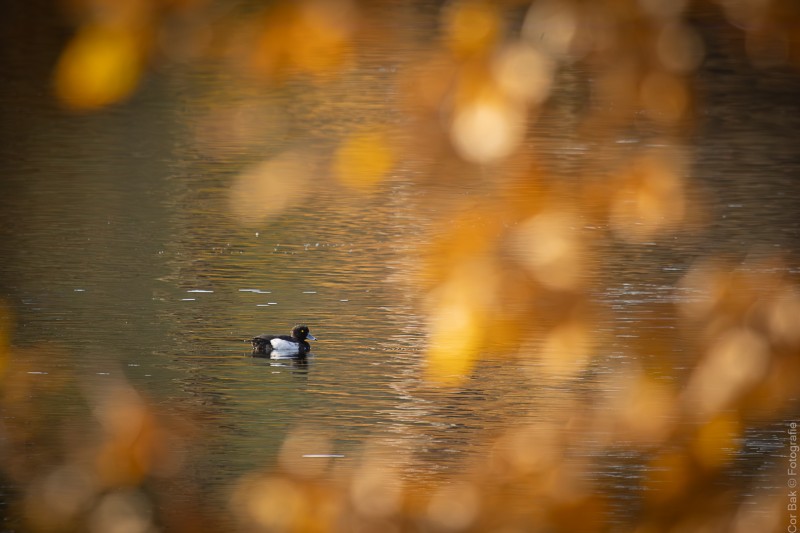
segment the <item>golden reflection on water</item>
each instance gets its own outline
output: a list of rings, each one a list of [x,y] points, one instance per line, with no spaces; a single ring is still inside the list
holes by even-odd
[[[315,170],[313,158],[306,153],[289,153],[280,154],[271,160],[259,163],[239,174],[231,187],[230,196],[230,211],[244,223],[251,224],[262,221],[271,215],[281,212],[302,200],[311,184],[312,175]]]

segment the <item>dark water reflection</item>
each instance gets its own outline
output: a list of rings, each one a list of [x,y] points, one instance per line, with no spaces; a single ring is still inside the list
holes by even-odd
[[[742,74],[723,69],[700,76],[707,99],[697,136],[695,172],[710,222],[707,232],[679,234],[672,243],[613,244],[605,265],[598,265],[597,299],[614,312],[595,325],[597,335],[612,340],[592,370],[568,383],[518,377],[537,373],[536,363],[487,357],[469,383],[457,390],[431,391],[419,380],[426,335],[419,291],[408,285],[409,274],[430,234],[433,206],[423,198],[444,185],[414,188],[406,177],[415,162],[406,162],[382,191],[368,196],[334,185],[323,175],[303,193],[301,203],[260,224],[243,228],[229,213],[227,195],[233,175],[252,162],[300,146],[309,153],[324,153],[356,113],[393,114],[389,73],[399,66],[378,60],[353,76],[362,97],[349,107],[325,108],[324,102],[291,100],[288,89],[243,91],[230,98],[218,94],[218,81],[208,73],[184,72],[156,79],[130,104],[89,116],[68,116],[37,101],[21,103],[5,93],[5,105],[19,105],[17,120],[26,124],[26,134],[16,140],[7,129],[0,203],[2,296],[13,304],[17,317],[15,345],[59,344],[65,356],[35,369],[44,381],[68,370],[89,384],[123,377],[167,412],[196,408],[204,448],[194,475],[207,492],[224,495],[241,474],[274,464],[289,431],[307,427],[332,437],[329,450],[301,449],[299,454],[337,453],[345,470],[368,438],[379,436],[403,454],[417,457],[408,476],[436,476],[488,451],[484,439],[506,430],[509,420],[552,416],[552,398],[581,398],[627,361],[639,333],[672,336],[676,326],[658,308],[692,297],[675,286],[695,259],[711,255],[740,261],[754,250],[794,252],[800,238],[797,135],[800,103],[783,95],[799,86],[796,76],[753,97]],[[308,364],[247,358],[247,338],[262,332],[283,333],[303,321],[318,339]],[[606,151],[612,159],[628,145],[584,146],[548,134],[561,115],[543,116],[541,150],[551,168],[568,174],[588,151]],[[257,109],[267,124],[250,136],[233,140],[209,131],[209,108]],[[764,456],[775,461],[778,426],[749,433],[741,458],[743,474],[764,485]],[[635,458],[611,458],[597,479],[614,480],[622,492],[636,477]],[[762,100],[777,92],[770,106],[750,107],[750,97]],[[469,187],[453,193],[470,196]]]

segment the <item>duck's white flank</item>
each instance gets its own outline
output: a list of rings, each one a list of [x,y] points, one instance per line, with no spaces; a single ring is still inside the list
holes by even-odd
[[[296,354],[298,350],[298,343],[278,338],[274,338],[270,342],[274,351],[279,352],[294,353]]]

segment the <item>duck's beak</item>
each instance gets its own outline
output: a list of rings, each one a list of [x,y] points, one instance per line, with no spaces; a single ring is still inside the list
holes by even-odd
[[[308,339],[313,340],[317,340],[314,336],[309,333],[307,336]]]

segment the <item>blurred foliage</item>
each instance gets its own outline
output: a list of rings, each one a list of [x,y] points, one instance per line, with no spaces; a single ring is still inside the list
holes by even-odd
[[[486,353],[538,359],[543,378],[564,383],[590,368],[603,343],[591,327],[601,309],[590,295],[598,239],[637,243],[661,239],[701,221],[702,204],[693,199],[688,175],[692,156],[685,140],[694,120],[693,75],[704,59],[704,42],[692,18],[701,8],[742,31],[744,47],[736,53],[756,66],[797,65],[800,55],[800,7],[792,0],[689,2],[672,0],[488,2],[461,0],[442,5],[438,39],[395,79],[405,113],[401,124],[367,124],[344,137],[331,156],[293,149],[249,167],[231,182],[230,211],[244,224],[254,224],[301,200],[315,173],[327,171],[343,186],[368,195],[386,181],[407,152],[435,164],[435,171],[421,173],[415,180],[468,181],[483,194],[480,206],[442,194],[429,200],[443,205],[435,239],[412,282],[428,289],[430,338],[424,374],[433,387],[459,387]],[[678,372],[670,358],[676,340],[640,336],[640,354],[602,385],[607,394],[591,402],[560,406],[546,425],[516,421],[494,442],[491,454],[439,486],[416,486],[401,474],[405,460],[376,444],[352,473],[329,480],[330,459],[300,464],[284,453],[277,471],[245,475],[231,499],[231,512],[242,531],[416,530],[435,531],[615,531],[613,493],[591,484],[591,473],[605,453],[619,445],[644,459],[641,508],[622,529],[634,531],[779,531],[787,524],[782,491],[759,493],[760,509],[744,506],[737,497],[731,466],[747,428],[795,415],[800,371],[800,290],[783,276],[780,258],[740,268],[710,261],[693,266],[682,282],[692,296],[666,312],[686,331],[700,332],[691,366]],[[165,420],[154,406],[124,383],[105,388],[77,385],[72,378],[37,380],[54,345],[24,351],[11,345],[12,315],[0,307],[0,376],[28,376],[2,382],[2,475],[19,490],[8,506],[28,531],[95,531],[216,530],[220,527],[181,479],[184,464],[176,451],[197,430],[190,420]],[[382,3],[315,0],[238,4],[239,11],[201,0],[68,0],[62,6],[77,26],[52,72],[56,98],[70,110],[90,110],[120,103],[132,95],[151,67],[215,59],[274,85],[301,79],[323,88],[353,69],[368,39],[390,41],[403,33],[373,34]],[[562,75],[579,65],[593,85],[578,128],[586,137],[611,136],[635,122],[647,122],[664,141],[658,147],[642,148],[610,172],[606,167],[568,182],[547,174],[531,155],[531,127],[563,82]],[[67,395],[84,398],[76,415],[92,421],[86,434],[70,434],[58,420],[37,419],[37,404]],[[325,436],[298,432],[286,442],[287,449],[324,448]],[[248,127],[246,118],[216,116],[227,128]],[[520,387],[531,387],[531,376],[520,375]],[[584,228],[609,228],[601,237]]]

